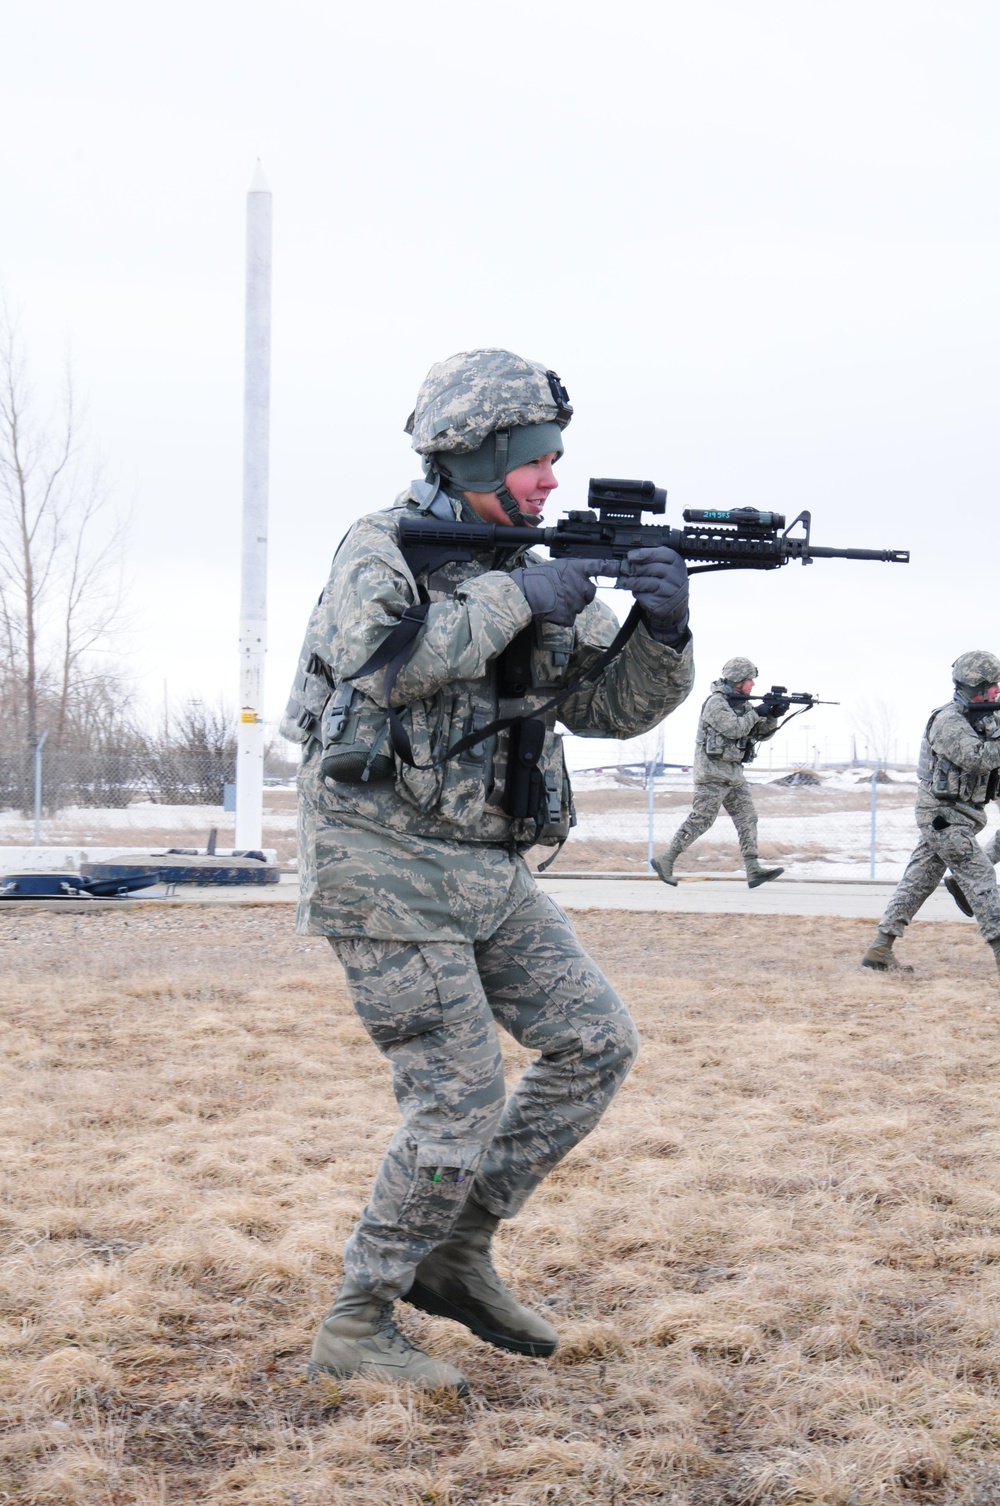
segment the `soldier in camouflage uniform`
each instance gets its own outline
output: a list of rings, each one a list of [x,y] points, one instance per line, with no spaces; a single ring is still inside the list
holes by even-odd
[[[750,889],[776,878],[785,870],[760,866],[757,839],[757,814],[743,769],[755,756],[759,742],[772,737],[790,702],[767,695],[756,710],[749,700],[759,670],[746,658],[736,657],[727,661],[701,711],[696,738],[693,808],[675,834],[668,848],[652,864],[665,884],[678,885],[672,869],[678,856],[713,825],[724,807],[736,828]]]
[[[862,965],[872,969],[913,971],[900,963],[893,953],[893,944],[949,870],[1000,967],[1000,905],[994,868],[993,843],[986,853],[975,838],[986,822],[984,806],[997,795],[1000,766],[1000,704],[993,709],[1000,696],[1000,659],[984,650],[962,654],[953,664],[954,695],[952,701],[932,713],[924,733],[919,753],[916,816],[920,839],[881,920],[874,941],[862,959]]]
[[[669,549],[634,550],[628,577],[642,620],[616,657],[607,656],[618,624],[596,597],[592,575],[619,571],[614,563],[545,560],[526,552],[413,569],[398,544],[401,517],[538,524],[573,409],[556,374],[501,349],[461,353],[431,368],[408,425],[426,472],[387,510],[360,518],[336,552],[326,588],[313,612],[283,730],[305,746],[300,777],[300,931],[326,935],[344,968],[355,1010],[389,1063],[402,1118],[344,1254],[345,1282],[315,1341],[310,1372],[359,1373],[466,1390],[459,1372],[415,1348],[392,1322],[394,1299],[457,1320],[491,1344],[537,1357],[552,1353],[558,1334],[546,1320],[519,1304],[494,1271],[489,1248],[498,1222],[516,1215],[540,1181],[595,1126],[628,1071],[638,1045],[633,1023],[614,990],[581,948],[563,914],[537,887],[523,855],[534,843],[559,846],[576,820],[555,717],[574,732],[629,738],[654,726],[686,697],[694,680],[685,566]],[[496,1025],[538,1055],[508,1097]],[[569,690],[556,708],[543,709],[559,689]]]
[[[943,883],[946,890],[951,895],[961,912],[970,918],[974,918],[975,912],[965,895],[960,884],[950,872],[944,879]],[[995,867],[1000,861],[1000,830],[997,830],[984,849],[988,862]]]

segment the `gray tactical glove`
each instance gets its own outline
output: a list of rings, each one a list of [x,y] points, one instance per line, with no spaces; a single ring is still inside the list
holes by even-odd
[[[608,574],[617,575],[619,568],[617,562],[579,559],[556,559],[544,563],[512,570],[509,575],[522,592],[534,616],[564,626],[572,626],[576,617],[596,596],[596,586],[590,575]]]
[[[684,639],[688,624],[688,574],[682,558],[666,546],[630,550],[617,584],[633,592],[649,634],[659,643],[674,647]]]

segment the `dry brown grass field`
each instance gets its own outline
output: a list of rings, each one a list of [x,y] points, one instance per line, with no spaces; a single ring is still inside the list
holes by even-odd
[[[904,947],[917,972],[907,979],[870,975],[856,965],[871,926],[847,921],[584,913],[577,922],[585,941],[633,1007],[645,1039],[641,1061],[597,1132],[570,1156],[500,1239],[498,1265],[523,1297],[549,1311],[564,1337],[552,1361],[530,1361],[487,1348],[454,1325],[400,1308],[403,1327],[471,1378],[468,1402],[358,1382],[307,1384],[303,1360],[339,1276],[339,1254],[395,1119],[387,1071],[354,1019],[326,944],[292,934],[289,912],[191,909],[58,915],[6,909],[0,916],[2,1203],[0,1207],[0,1502],[50,1506],[331,1506],[676,1502],[676,1506],[1000,1502],[1000,1222],[998,1093],[1000,998],[990,958],[971,926],[918,924]]]

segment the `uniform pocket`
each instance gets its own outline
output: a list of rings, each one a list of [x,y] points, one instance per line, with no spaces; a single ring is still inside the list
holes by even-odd
[[[444,765],[434,765],[434,758],[442,732],[443,708],[441,695],[427,701],[414,701],[399,714],[409,737],[414,764],[409,766],[396,757],[396,792],[409,804],[429,813],[439,803],[444,775]]]
[[[418,947],[410,944],[361,938],[356,940],[336,940],[332,944],[344,968],[352,1003],[361,1022],[374,1043],[382,1050],[441,1028],[443,1022],[443,1007],[436,983]]]
[[[534,623],[534,642],[532,656],[532,684],[534,688],[551,687],[563,680],[570,662],[575,642],[575,628],[548,622],[535,618]]]
[[[955,824],[946,826],[942,829],[934,828],[932,823],[934,834],[932,845],[940,858],[951,867],[960,867],[972,860],[979,845],[973,832],[967,826]]]
[[[426,1141],[417,1146],[411,1184],[398,1213],[399,1223],[413,1236],[439,1241],[449,1235],[468,1195],[472,1180],[484,1153],[483,1148],[476,1144],[441,1141]]]

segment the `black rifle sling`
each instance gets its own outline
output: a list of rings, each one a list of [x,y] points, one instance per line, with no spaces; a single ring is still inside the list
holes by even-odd
[[[583,685],[595,681],[609,664],[616,658],[635,631],[641,616],[639,606],[635,604],[611,644],[591,668],[530,714],[521,713],[497,719],[462,738],[430,765],[416,765],[409,737],[399,717],[399,709],[392,706],[392,691],[398,673],[413,651],[417,635],[425,624],[430,603],[418,603],[407,608],[398,623],[360,669],[344,679],[353,680],[385,667],[384,689],[388,711],[390,738],[394,751],[405,764],[417,768],[436,767],[495,735],[527,720],[541,717],[560,704]]]
[[[582,686],[597,680],[606,667],[616,658],[633,634],[640,620],[640,609],[636,603],[612,643],[591,668],[564,688],[540,707],[527,714],[521,713],[498,719],[467,735],[451,746],[439,762],[447,761],[490,737],[526,721],[540,718],[559,705]]]
[[[789,722],[796,717],[812,709],[812,706],[803,706],[787,715],[780,721],[774,731],[770,736],[774,736],[778,730],[781,730]]]
[[[416,767],[408,734],[392,704],[392,691],[399,671],[413,652],[416,638],[424,626],[430,602],[408,605],[399,621],[360,669],[344,679],[351,681],[385,667],[384,689],[387,703],[390,738],[394,750],[403,762],[412,767]]]

